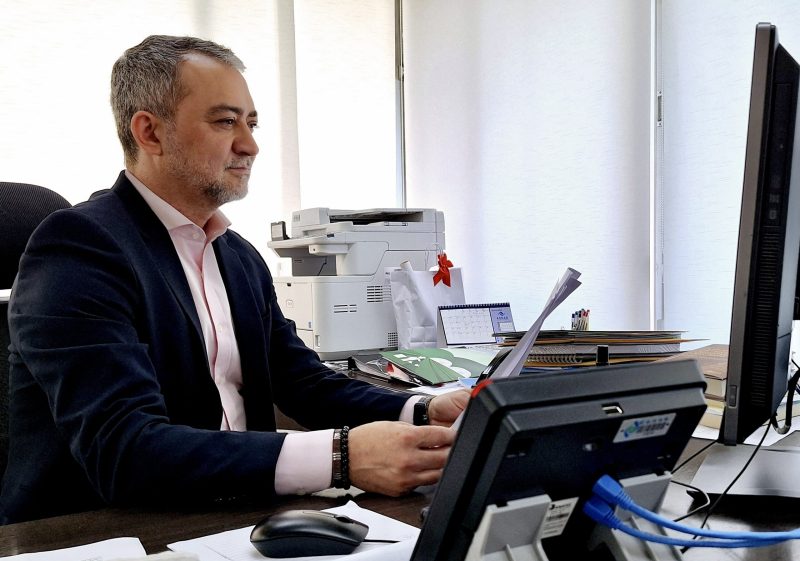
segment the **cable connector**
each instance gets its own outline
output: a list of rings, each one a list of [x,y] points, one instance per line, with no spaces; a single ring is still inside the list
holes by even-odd
[[[594,521],[604,526],[614,529],[618,529],[622,524],[621,520],[616,516],[612,507],[598,496],[594,495],[587,500],[583,507],[583,512]]]
[[[624,489],[621,484],[609,475],[602,475],[593,486],[593,493],[611,505],[617,505],[627,510],[630,510],[629,506],[636,503],[633,500]]]

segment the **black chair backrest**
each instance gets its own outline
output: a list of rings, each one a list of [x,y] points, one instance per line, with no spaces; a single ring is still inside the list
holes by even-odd
[[[0,182],[0,289],[10,289],[18,270],[19,261],[31,234],[41,221],[53,211],[71,206],[64,197],[46,188],[28,184]],[[0,476],[4,473],[7,462],[8,450],[9,348],[8,304],[0,301]]]
[[[67,200],[57,193],[46,188],[34,185],[19,183],[0,182],[0,289],[10,289],[16,275],[20,258],[31,234],[41,221],[53,211],[71,206]]]
[[[0,301],[0,482],[6,466],[8,458],[9,436],[9,413],[8,409],[9,395],[9,344],[8,307],[8,303],[4,301]]]

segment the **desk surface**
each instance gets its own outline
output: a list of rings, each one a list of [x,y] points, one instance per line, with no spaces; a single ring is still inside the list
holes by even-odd
[[[166,550],[166,544],[253,525],[269,514],[297,508],[324,509],[343,504],[348,497],[333,498],[310,496],[286,498],[270,505],[238,504],[223,505],[205,510],[196,509],[183,511],[169,510],[116,509],[112,508],[14,524],[0,527],[0,556],[57,549],[90,543],[116,537],[138,537],[149,554]],[[416,494],[398,499],[363,493],[353,498],[361,506],[418,527],[420,510],[430,501],[424,495]]]
[[[99,541],[107,538],[129,536],[138,537],[149,554],[165,550],[168,543],[198,537],[254,524],[268,514],[294,508],[324,509],[342,504],[346,499],[312,496],[287,498],[270,505],[229,504],[206,510],[169,511],[105,509],[0,527],[0,556],[55,549]],[[710,527],[721,530],[786,530],[800,527],[800,500],[760,498],[742,500],[720,505],[710,522]],[[725,560],[756,560],[787,561],[800,558],[800,542],[790,542],[753,550],[736,549],[730,550],[694,548],[683,554],[686,561]],[[430,502],[430,497],[419,493],[398,499],[369,494],[360,494],[353,499],[362,507],[379,512],[415,526],[420,527],[419,511]],[[685,513],[695,505],[682,487],[671,484],[662,509],[664,516],[675,518]],[[702,455],[675,474],[675,481],[689,482],[701,461]],[[688,447],[685,456],[697,451],[707,442],[693,440]],[[683,522],[696,527],[701,522],[698,516]]]

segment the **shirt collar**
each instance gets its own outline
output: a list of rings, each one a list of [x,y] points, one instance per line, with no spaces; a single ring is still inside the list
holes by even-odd
[[[124,173],[157,217],[164,225],[168,231],[172,232],[180,228],[190,227],[204,231],[208,243],[212,242],[226,232],[231,222],[218,208],[213,214],[202,229],[195,224],[180,212],[153,192],[129,171],[126,169]]]

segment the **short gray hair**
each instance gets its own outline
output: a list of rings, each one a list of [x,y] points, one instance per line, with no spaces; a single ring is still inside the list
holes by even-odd
[[[242,72],[245,68],[241,60],[229,49],[211,41],[190,37],[180,37],[161,35],[151,35],[139,44],[126,50],[113,66],[111,78],[111,94],[110,99],[118,134],[125,156],[126,164],[136,163],[138,148],[130,128],[132,116],[139,111],[147,111],[169,122],[173,122],[178,103],[189,93],[180,84],[179,65],[189,53],[197,53],[216,59]]]

